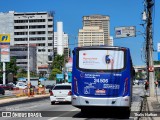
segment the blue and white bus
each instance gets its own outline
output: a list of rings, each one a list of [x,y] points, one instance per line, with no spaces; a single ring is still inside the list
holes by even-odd
[[[82,113],[87,108],[97,107],[116,108],[123,108],[128,111],[130,111],[132,94],[132,83],[134,76],[134,69],[132,65],[132,61],[129,49],[124,47],[119,47],[99,46],[94,46],[90,47],[78,47],[74,48],[73,53],[72,79],[72,105],[81,109]]]

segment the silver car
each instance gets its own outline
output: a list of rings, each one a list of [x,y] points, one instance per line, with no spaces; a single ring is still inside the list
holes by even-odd
[[[55,102],[70,102],[71,104],[71,93],[72,95],[71,90],[71,84],[67,83],[63,83],[61,84],[56,84],[52,90],[50,91],[50,95],[51,105],[55,104]]]

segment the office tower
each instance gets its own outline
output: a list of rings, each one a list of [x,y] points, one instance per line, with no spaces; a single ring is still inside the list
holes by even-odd
[[[78,41],[78,46],[86,46],[90,45],[88,46],[97,45],[111,45],[109,44],[110,42],[110,29],[109,31],[110,25],[110,20],[109,16],[99,15],[91,15],[89,16],[83,16],[83,28],[79,30]]]
[[[7,28],[3,29],[0,30],[0,33],[9,33],[11,36],[11,45],[22,46],[22,45],[27,46],[28,42],[28,38],[29,40],[29,44],[33,46],[33,45],[37,47],[37,69],[37,73],[39,73],[41,72],[45,74],[48,73],[48,69],[49,69],[48,65],[51,64],[52,60],[53,52],[53,42],[54,38],[53,22],[53,12],[29,12],[19,13],[12,11],[8,12],[10,13],[0,13],[0,28],[3,28],[7,26]],[[29,36],[28,34],[29,32]]]
[[[70,54],[70,50],[68,44],[69,43],[68,38],[68,34],[64,33],[63,28],[63,22],[59,21],[58,23],[57,21],[57,32],[54,32],[54,54],[57,55],[57,54],[62,55],[64,54],[65,58],[69,58]]]

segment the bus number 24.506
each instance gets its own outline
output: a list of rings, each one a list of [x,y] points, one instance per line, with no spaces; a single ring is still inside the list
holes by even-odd
[[[108,83],[108,79],[94,79],[94,83]]]

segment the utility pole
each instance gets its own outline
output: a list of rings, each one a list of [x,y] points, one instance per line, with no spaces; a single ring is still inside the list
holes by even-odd
[[[155,92],[154,77],[155,77],[154,72],[153,56],[153,44],[152,29],[152,9],[154,5],[154,4],[153,0],[146,0],[147,10],[147,14],[146,12],[147,17],[147,21],[146,32],[146,44],[147,60],[147,75],[149,82],[149,95],[150,97],[154,97],[155,96]]]

